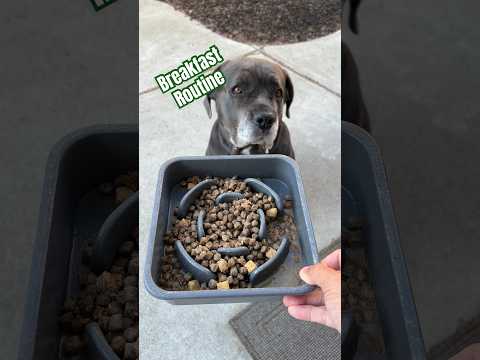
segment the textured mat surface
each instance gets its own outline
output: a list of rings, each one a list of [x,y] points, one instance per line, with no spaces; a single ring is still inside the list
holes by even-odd
[[[290,316],[281,302],[260,302],[251,305],[230,320],[230,324],[253,359],[258,360],[332,360],[341,360],[341,340],[338,332],[322,325],[296,320]],[[322,251],[319,258],[322,258],[339,246],[339,240]]]
[[[289,316],[283,304],[265,302],[252,305],[240,313],[229,322],[253,359],[258,360],[308,360],[312,359],[320,360],[325,359],[336,360],[341,358],[340,335],[336,331],[322,325],[296,320]]]

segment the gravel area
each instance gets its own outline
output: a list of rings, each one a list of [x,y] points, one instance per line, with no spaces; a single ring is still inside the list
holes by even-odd
[[[260,45],[292,43],[314,39],[336,31],[340,29],[341,3],[337,0],[264,0],[260,1],[248,0],[227,1],[223,0],[166,0],[165,2],[171,5],[176,9],[183,12],[191,18],[200,22],[211,30],[229,38],[245,43],[251,43]]]

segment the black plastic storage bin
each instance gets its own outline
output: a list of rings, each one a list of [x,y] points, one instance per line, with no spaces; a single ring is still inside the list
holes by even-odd
[[[19,348],[19,360],[40,359],[60,359],[59,353],[61,334],[58,322],[65,298],[78,288],[78,269],[80,262],[80,242],[73,232],[74,226],[87,228],[93,236],[113,209],[113,204],[99,204],[85,212],[79,211],[80,201],[91,190],[103,182],[110,181],[119,174],[138,169],[138,127],[134,125],[103,125],[83,129],[66,136],[52,149],[47,164],[37,233],[33,253],[29,286]],[[85,359],[105,359],[102,355],[89,353]]]
[[[160,269],[160,258],[163,253],[163,237],[170,223],[173,210],[178,204],[185,191],[181,192],[178,188],[180,181],[189,176],[213,176],[228,177],[237,176],[241,178],[258,178],[271,186],[283,199],[286,194],[290,195],[293,201],[294,218],[297,228],[297,234],[301,251],[303,264],[312,264],[318,262],[318,252],[298,166],[294,160],[283,155],[244,155],[240,156],[213,156],[181,157],[175,158],[165,163],[160,170],[158,180],[149,238],[145,268],[145,287],[151,295],[159,299],[166,300],[173,304],[231,303],[236,302],[249,302],[279,298],[284,295],[296,295],[308,293],[314,289],[311,285],[305,284],[294,286],[285,286],[281,284],[277,286],[222,290],[184,291],[170,291],[162,289],[156,282]],[[285,262],[286,267],[293,259],[289,254]]]
[[[410,360],[425,359],[424,345],[409,282],[408,274],[400,245],[398,233],[384,169],[379,150],[373,139],[363,129],[343,121],[342,126],[342,224],[348,217],[357,215],[363,218],[365,223],[362,229],[366,246],[366,253],[370,275],[375,294],[378,313],[381,324],[386,351],[386,359],[393,360]]]

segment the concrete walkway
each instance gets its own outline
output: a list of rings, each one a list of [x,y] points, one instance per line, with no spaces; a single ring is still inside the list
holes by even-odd
[[[181,110],[177,109],[170,95],[164,95],[156,87],[154,76],[175,66],[187,57],[205,50],[212,44],[217,44],[226,59],[250,53],[268,58],[284,66],[290,74],[295,88],[295,99],[291,108],[291,119],[287,119],[306,191],[319,250],[340,235],[340,60],[340,32],[309,42],[280,46],[257,47],[232,41],[210,31],[164,3],[153,0],[140,0],[140,76],[139,80],[140,98],[140,238],[141,274],[143,274],[143,264],[158,171],[163,162],[174,156],[204,154],[213,120],[208,119],[202,104],[198,101]],[[140,293],[140,345],[142,358],[155,359],[251,359],[228,324],[228,320],[247,305],[241,304],[187,306],[174,306],[151,297],[144,289],[141,278]]]

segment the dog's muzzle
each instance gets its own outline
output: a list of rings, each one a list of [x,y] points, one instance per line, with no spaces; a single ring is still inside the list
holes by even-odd
[[[275,121],[275,117],[273,114],[269,113],[261,113],[255,115],[253,120],[260,129],[264,131],[268,130],[271,128]]]

